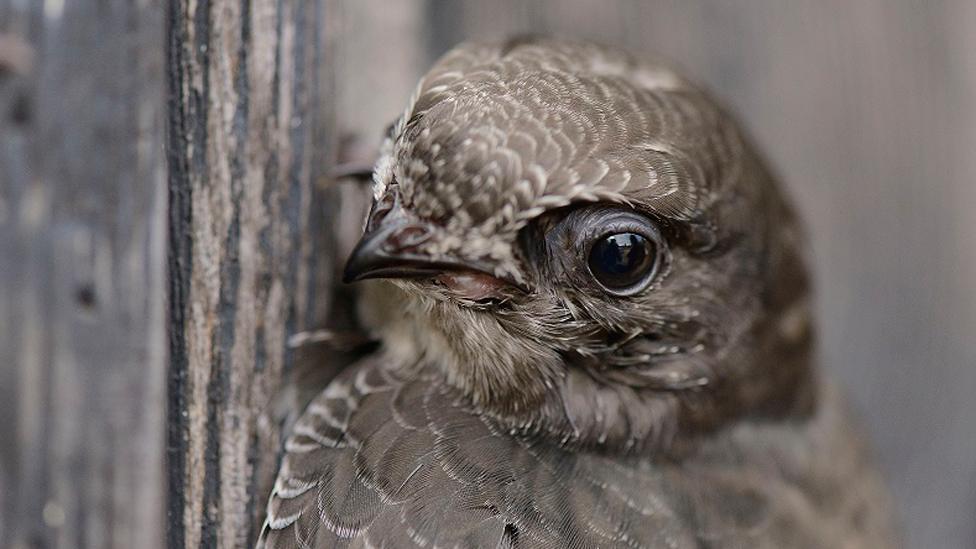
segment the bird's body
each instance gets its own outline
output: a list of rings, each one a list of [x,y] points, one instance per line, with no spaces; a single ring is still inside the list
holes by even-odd
[[[705,439],[684,455],[661,460],[568,450],[556,442],[511,435],[464,404],[464,399],[432,373],[392,374],[385,357],[374,357],[352,369],[313,402],[295,429],[274,508],[274,519],[282,522],[270,547],[400,547],[691,548],[881,548],[891,546],[890,527],[877,507],[885,496],[861,444],[831,394],[816,416],[800,424],[752,423],[740,425]]]
[[[366,292],[364,314],[383,344],[381,351],[348,369],[311,403],[289,438],[260,543],[267,547],[411,547],[884,548],[894,544],[884,489],[834,390],[820,381],[811,361],[808,291],[798,226],[774,181],[733,122],[701,92],[666,68],[642,64],[611,50],[578,43],[529,40],[496,45],[467,45],[450,52],[427,75],[387,143],[375,175],[375,200],[364,238],[347,267],[348,278],[393,278]]]

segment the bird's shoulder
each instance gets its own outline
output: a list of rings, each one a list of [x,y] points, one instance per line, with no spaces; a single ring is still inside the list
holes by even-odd
[[[856,541],[865,526],[833,524],[834,516],[850,516],[850,505],[863,505],[862,519],[871,521],[871,495],[860,458],[842,452],[831,465],[819,455],[833,450],[814,446],[832,444],[844,449],[844,435],[821,425],[807,438],[791,427],[778,440],[762,427],[751,426],[739,433],[730,433],[685,460],[624,459],[599,453],[574,451],[500,430],[490,419],[473,411],[436,377],[420,374],[402,378],[374,356],[346,372],[313,400],[287,440],[285,457],[269,504],[261,547],[644,547],[648,548],[723,547],[828,547],[841,540]],[[841,468],[852,482],[848,496],[838,495]],[[871,547],[853,542],[848,547]]]

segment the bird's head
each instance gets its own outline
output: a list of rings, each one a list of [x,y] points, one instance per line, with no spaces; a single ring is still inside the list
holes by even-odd
[[[374,200],[363,237],[346,266],[347,281],[381,277],[393,282],[395,293],[385,293],[380,331],[391,351],[435,370],[479,408],[515,429],[544,433],[571,444],[632,449],[663,447],[681,433],[707,431],[744,415],[786,415],[802,410],[809,383],[807,284],[797,223],[769,173],[731,119],[704,94],[665,67],[639,64],[625,55],[591,45],[530,39],[501,45],[467,45],[449,52],[423,79],[408,109],[392,130],[375,173]]]

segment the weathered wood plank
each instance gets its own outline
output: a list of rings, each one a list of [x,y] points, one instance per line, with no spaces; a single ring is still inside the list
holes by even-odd
[[[280,424],[274,413],[275,398],[294,357],[285,344],[292,333],[324,324],[330,305],[335,246],[330,228],[336,205],[334,188],[317,186],[332,160],[332,80],[326,31],[334,29],[332,6],[323,0],[244,0],[237,2],[177,0],[170,3],[170,98],[171,348],[169,438],[170,491],[168,527],[171,547],[242,547],[253,543],[277,462]]]
[[[165,388],[165,280],[164,29],[164,9],[157,4],[114,1],[24,2],[0,0],[0,419],[0,545],[18,548],[163,547]]]

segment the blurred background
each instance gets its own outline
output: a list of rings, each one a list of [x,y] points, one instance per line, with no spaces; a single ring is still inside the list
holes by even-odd
[[[806,220],[811,237],[817,288],[821,361],[844,386],[867,427],[899,503],[910,547],[976,548],[976,3],[963,1],[864,0],[770,1],[491,0],[387,2],[356,0],[343,4],[350,38],[340,44],[338,124],[353,145],[345,154],[365,157],[386,124],[396,117],[418,78],[434,59],[460,40],[493,39],[528,32],[585,38],[670,60],[728,105],[752,134],[787,185]]]

